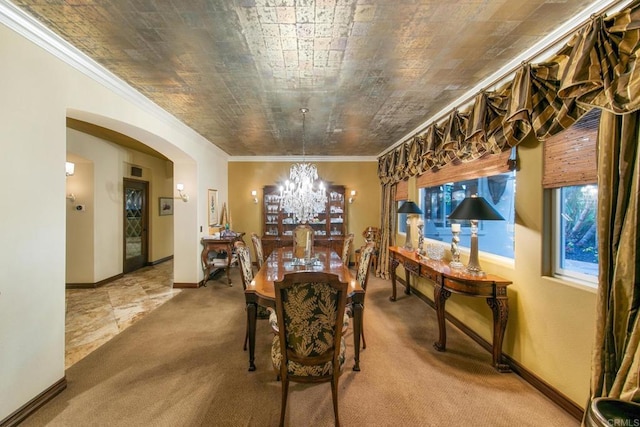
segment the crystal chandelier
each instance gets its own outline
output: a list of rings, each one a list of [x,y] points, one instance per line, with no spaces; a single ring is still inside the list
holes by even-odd
[[[327,197],[324,185],[321,181],[315,186],[318,176],[317,169],[315,165],[305,162],[305,116],[309,109],[303,108],[300,110],[303,115],[303,133],[302,137],[303,155],[303,159],[302,163],[293,164],[290,169],[290,175],[284,186],[280,186],[280,196],[281,208],[287,213],[294,216],[297,222],[302,223],[306,223],[317,218],[318,213],[324,212],[326,207]]]

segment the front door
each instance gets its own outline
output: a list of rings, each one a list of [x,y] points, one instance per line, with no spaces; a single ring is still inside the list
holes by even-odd
[[[123,185],[124,189],[124,263],[123,273],[127,273],[139,269],[147,264],[148,249],[148,205],[147,200],[148,186],[147,182],[124,179]]]

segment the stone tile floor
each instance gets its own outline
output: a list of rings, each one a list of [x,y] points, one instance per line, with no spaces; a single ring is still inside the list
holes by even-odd
[[[173,261],[167,261],[157,265],[142,268],[96,289],[66,289],[65,370],[77,362],[177,294],[181,289],[173,289]]]

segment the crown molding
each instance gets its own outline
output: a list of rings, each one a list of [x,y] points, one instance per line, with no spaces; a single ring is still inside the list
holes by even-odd
[[[296,162],[312,162],[316,163],[329,162],[378,162],[378,158],[374,156],[301,156],[230,156],[227,160],[230,162],[289,162],[287,163]]]
[[[171,114],[159,106],[121,79],[49,29],[40,22],[7,0],[0,0],[0,22],[54,56],[115,93],[171,127],[175,128],[188,137],[213,146],[223,157],[228,157],[228,154]]]

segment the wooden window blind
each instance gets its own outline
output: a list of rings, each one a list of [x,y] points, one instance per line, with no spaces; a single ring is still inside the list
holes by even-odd
[[[450,182],[455,182],[506,173],[513,170],[516,162],[510,159],[513,150],[508,150],[499,154],[490,154],[476,160],[464,163],[450,164],[442,168],[432,171],[428,171],[417,177],[417,185],[419,188],[435,186]]]
[[[404,181],[399,181],[396,185],[396,193],[395,200],[398,201],[403,200],[407,200],[408,198],[408,181],[406,180],[402,180]]]
[[[597,167],[596,163],[597,155],[596,151],[598,128],[601,110],[594,108],[586,114],[577,122],[569,128],[543,142],[543,173],[542,184],[544,188],[555,188],[567,186],[593,184],[597,183]]]

